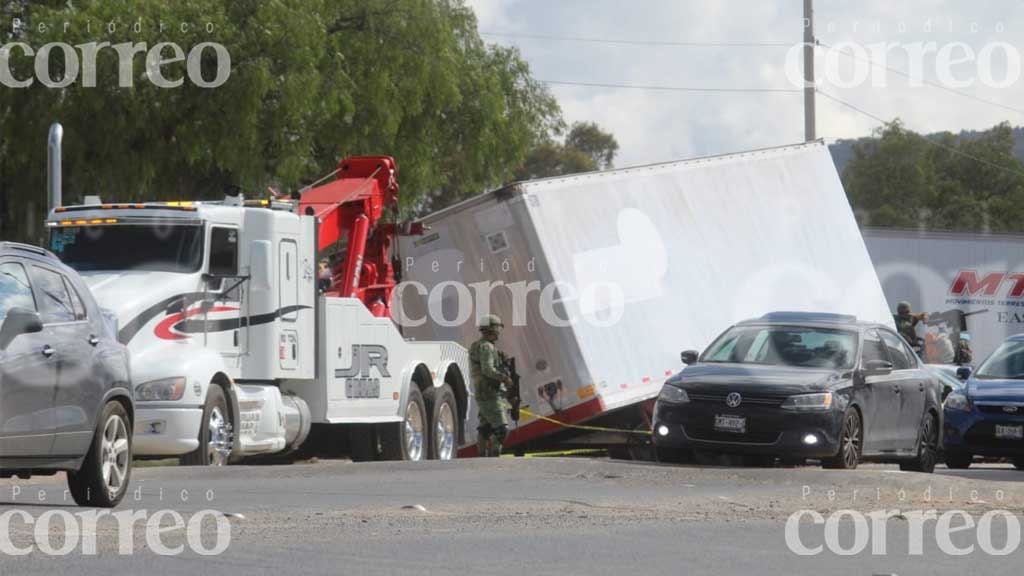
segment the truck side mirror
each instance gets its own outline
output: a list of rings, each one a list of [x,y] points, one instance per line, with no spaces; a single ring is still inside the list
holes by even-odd
[[[696,363],[698,359],[699,355],[698,351],[689,350],[681,352],[681,361],[686,365],[691,365]]]
[[[961,366],[957,368],[956,373],[957,378],[963,381],[968,380],[972,372],[971,366]]]
[[[272,273],[272,255],[271,244],[269,241],[261,240],[250,243],[250,271],[251,285],[253,289],[262,290],[270,290],[273,284]]]
[[[6,318],[0,328],[0,349],[6,349],[13,340],[18,336],[25,334],[42,332],[43,326],[40,315],[36,311],[18,307],[14,307],[9,310]]]

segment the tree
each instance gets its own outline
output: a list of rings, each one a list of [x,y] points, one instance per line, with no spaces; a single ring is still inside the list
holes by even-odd
[[[1021,232],[1024,215],[1024,166],[1014,155],[1014,132],[1008,124],[1000,124],[985,132],[960,137],[947,133],[922,136],[906,129],[897,121],[878,130],[874,138],[856,142],[853,147],[853,156],[843,173],[844,186],[860,222],[864,226],[976,231]]]
[[[601,130],[595,122],[577,122],[572,127],[565,141],[566,148],[578,150],[590,157],[597,168],[602,170],[611,168],[619,146],[614,136]]]
[[[587,172],[612,168],[614,159],[619,147],[618,143],[612,134],[604,132],[595,123],[574,123],[562,144],[549,140],[539,143],[529,154],[516,173],[517,179],[524,180]]]
[[[231,56],[231,76],[222,87],[207,90],[187,81],[179,88],[161,89],[147,79],[144,54],[132,60],[133,87],[118,88],[119,58],[111,48],[98,52],[94,89],[80,82],[55,90],[37,82],[27,89],[0,88],[0,222],[4,239],[39,240],[45,205],[45,139],[48,125],[57,119],[65,125],[65,197],[71,202],[93,193],[110,200],[210,199],[220,197],[226,185],[239,185],[249,195],[262,195],[268,184],[291,190],[331,172],[343,157],[359,154],[389,154],[397,160],[405,210],[439,206],[508,181],[529,151],[561,127],[561,113],[557,103],[514,49],[486,45],[480,38],[474,13],[459,0],[193,0],[186,2],[130,2],[126,0],[50,0],[10,5],[25,24],[22,40],[37,48],[49,42],[176,43],[186,51],[203,42],[220,42]],[[19,79],[33,76],[34,60],[15,52],[10,65]],[[210,50],[203,52],[204,77],[212,78],[216,62]],[[184,61],[162,68],[169,79],[185,76]],[[62,78],[62,58],[50,56],[50,76]],[[37,32],[40,23],[58,24],[46,33]],[[116,23],[112,33],[100,23]]]

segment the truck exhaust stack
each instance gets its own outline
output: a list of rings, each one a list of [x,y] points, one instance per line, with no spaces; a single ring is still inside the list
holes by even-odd
[[[48,166],[47,177],[48,203],[48,214],[62,205],[62,150],[63,128],[60,123],[53,123],[50,128],[48,142]]]

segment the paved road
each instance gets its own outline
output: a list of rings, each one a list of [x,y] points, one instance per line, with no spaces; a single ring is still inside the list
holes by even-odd
[[[177,511],[185,522],[206,508],[218,511],[205,519],[197,546],[187,543],[188,531],[164,516],[161,542],[168,547],[184,545],[183,553],[168,558],[151,551],[141,520],[129,538],[134,552],[119,555],[117,521],[108,517],[72,540],[74,550],[65,557],[44,555],[32,527],[17,515],[0,534],[9,534],[13,546],[36,549],[25,557],[0,556],[1,574],[343,574],[559,574],[687,574],[742,575],[801,574],[963,574],[1019,574],[1024,551],[1005,557],[990,556],[978,549],[966,559],[942,554],[934,535],[934,522],[924,523],[923,556],[909,556],[912,510],[964,509],[977,519],[993,508],[1024,515],[1024,474],[1002,466],[926,475],[901,473],[892,467],[875,466],[849,473],[812,468],[768,469],[676,467],[584,459],[500,459],[450,462],[353,464],[339,460],[292,466],[231,467],[223,469],[153,468],[136,470],[133,494],[117,511]],[[786,545],[785,526],[791,514],[806,509],[827,515],[842,509],[903,511],[885,523],[886,556],[872,556],[870,546],[860,555],[841,557],[824,548],[819,556],[799,557]],[[0,482],[0,515],[19,509],[40,522],[46,512],[53,516],[46,542],[59,549],[69,534],[59,516],[83,512],[61,504],[63,486],[53,478]],[[217,545],[214,516],[230,525],[230,545],[218,556],[202,557],[192,549]],[[811,549],[825,542],[825,527],[806,522],[799,525],[801,543]],[[839,523],[839,546],[853,546],[855,523],[848,516]],[[993,522],[994,546],[1007,542],[1005,520]],[[974,530],[955,534],[952,542],[962,547],[978,541]],[[83,542],[95,538],[96,555],[83,554]]]

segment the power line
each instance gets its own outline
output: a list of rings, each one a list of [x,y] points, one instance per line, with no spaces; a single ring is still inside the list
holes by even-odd
[[[916,78],[921,82],[932,87],[941,89],[947,92],[982,103],[994,106],[1024,115],[1024,109],[1017,108],[984,98],[923,78]],[[826,48],[833,50],[850,58],[861,61],[901,76],[913,81],[915,78],[908,73],[902,70],[877,61],[868,57],[866,58],[854,52],[836,48],[820,41],[817,43]]]
[[[609,83],[583,82],[552,80],[537,80],[540,82],[551,85],[557,85],[604,88],[682,92],[715,93],[802,93],[801,89],[793,89],[754,88],[702,87],[690,87],[655,85],[644,85]]]
[[[957,148],[949,146],[941,142],[922,135],[921,138],[926,142],[954,154],[980,163],[1001,171],[1020,177],[1024,177],[1024,172],[1000,165],[985,159],[975,156]],[[892,120],[887,120],[863,109],[855,105],[833,96],[819,89],[817,93],[826,98],[840,105],[859,113],[876,121],[882,124],[891,124]]]
[[[706,48],[752,48],[775,47],[792,47],[794,43],[774,42],[700,42],[618,39],[587,37],[577,37],[491,31],[480,31],[481,36],[530,39],[552,41],[623,45],[656,46]]]

